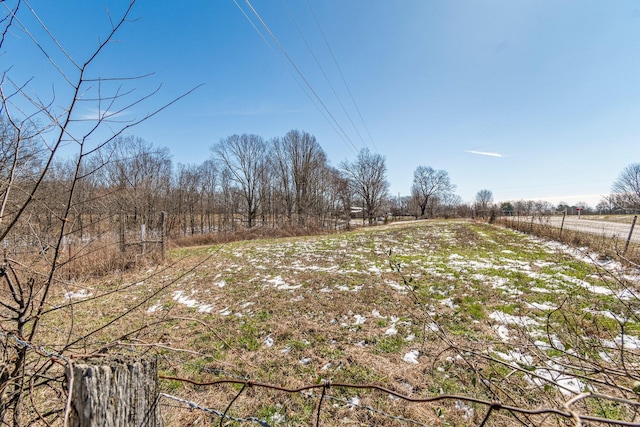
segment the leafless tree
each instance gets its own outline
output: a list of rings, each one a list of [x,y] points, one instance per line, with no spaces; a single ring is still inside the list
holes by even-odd
[[[114,191],[112,195],[112,206],[117,207],[117,212],[124,212],[135,224],[152,224],[162,209],[162,204],[170,187],[171,171],[171,161],[168,149],[154,147],[153,144],[141,138],[130,135],[117,137],[105,148],[103,156],[105,178]]]
[[[297,130],[291,130],[282,138],[276,138],[273,142],[273,169],[278,181],[289,224],[292,224],[294,211],[297,218],[298,225],[305,225],[311,208],[313,204],[313,197],[316,192],[314,186],[318,184],[326,167],[327,160],[324,152],[314,136],[306,132],[301,132]]]
[[[363,217],[372,225],[387,195],[389,185],[386,179],[386,162],[384,157],[378,154],[372,154],[366,147],[359,152],[356,161],[352,162],[345,161],[341,163],[341,168],[350,185],[351,191],[359,197],[363,204]]]
[[[60,359],[51,358],[40,347],[45,339],[48,347],[58,354],[65,355],[72,351],[87,350],[92,332],[78,337],[76,323],[55,324],[53,331],[50,313],[63,313],[73,319],[73,309],[69,304],[53,305],[50,301],[54,290],[66,286],[64,270],[70,259],[63,250],[65,242],[83,234],[84,215],[104,191],[93,178],[105,168],[103,151],[133,126],[152,117],[174,101],[137,117],[131,114],[125,122],[121,117],[134,106],[144,106],[158,90],[138,94],[133,90],[142,77],[131,76],[117,77],[102,76],[96,62],[113,42],[116,34],[127,21],[136,1],[125,2],[119,19],[104,15],[112,27],[93,48],[76,57],[67,50],[27,1],[14,0],[0,3],[0,47],[11,50],[14,36],[24,37],[51,67],[52,74],[41,73],[42,69],[32,68],[36,76],[31,78],[16,74],[10,64],[3,63],[0,72],[0,133],[2,138],[0,152],[0,194],[2,198],[0,238],[7,250],[0,266],[0,336],[0,425],[67,425],[69,411],[62,400],[66,394],[64,370],[59,368]],[[11,246],[19,239],[39,244],[41,250],[16,255]],[[31,85],[31,80],[51,78],[49,86],[54,88],[49,95],[38,93]],[[47,213],[49,225],[45,234],[38,218],[43,211]],[[39,31],[25,27],[25,22],[34,22]],[[48,394],[53,398],[45,402],[40,398]],[[119,320],[127,315],[128,310],[116,316]]]
[[[612,186],[612,192],[622,199],[626,205],[626,207],[635,210],[640,210],[640,163],[633,163],[624,168]]]
[[[478,191],[475,197],[475,201],[476,209],[477,214],[485,218],[486,218],[490,207],[493,202],[493,195],[491,191],[486,189]]]
[[[212,148],[213,153],[215,158],[228,173],[229,178],[237,185],[244,199],[247,226],[251,227],[255,225],[256,216],[260,208],[260,187],[266,166],[266,157],[267,145],[261,136],[249,134],[230,136],[222,140]]]
[[[445,194],[455,192],[455,186],[450,181],[448,173],[444,170],[434,170],[432,167],[418,166],[414,173],[414,177],[413,184],[411,188],[411,193],[417,206],[419,207],[421,217],[425,216],[428,207],[434,207],[434,202]],[[433,216],[433,210],[430,215]]]

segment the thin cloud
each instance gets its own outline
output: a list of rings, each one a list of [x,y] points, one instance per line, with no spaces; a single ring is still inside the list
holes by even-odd
[[[493,152],[486,152],[474,150],[466,150],[466,152],[478,155],[494,157],[502,158],[505,157],[505,156],[499,153]]]
[[[128,114],[127,111],[114,112],[107,110],[100,110],[96,108],[89,108],[85,113],[80,116],[80,120],[86,121],[103,120],[112,120],[116,118],[119,118]]]

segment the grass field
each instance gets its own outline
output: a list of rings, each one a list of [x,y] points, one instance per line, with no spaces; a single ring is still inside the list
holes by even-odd
[[[104,347],[104,351],[157,354],[162,375],[203,382],[226,378],[246,379],[290,388],[321,383],[377,384],[412,398],[445,395],[466,396],[527,409],[553,408],[585,415],[638,422],[633,405],[601,397],[583,398],[564,407],[568,400],[585,391],[632,400],[640,383],[640,283],[638,271],[625,270],[612,260],[599,260],[579,250],[490,225],[463,221],[427,221],[379,227],[335,235],[237,242],[215,247],[182,248],[171,252],[170,267],[60,289],[55,304],[71,304],[46,320],[53,345],[97,331],[76,343],[77,353]],[[328,387],[320,416],[321,425],[479,425],[488,410],[486,406],[452,397],[431,403],[408,403],[380,391]],[[227,413],[237,418],[256,417],[272,425],[315,425],[320,392],[291,394],[254,386],[242,391]],[[201,386],[177,380],[160,380],[165,393],[223,412],[241,389],[238,385]],[[167,425],[218,425],[219,418],[168,399],[161,400]],[[574,425],[561,416],[516,414],[503,410],[492,412],[487,425],[552,425]]]

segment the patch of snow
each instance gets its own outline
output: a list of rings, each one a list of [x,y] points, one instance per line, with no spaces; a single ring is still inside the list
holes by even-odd
[[[377,309],[373,309],[375,310],[372,310],[372,315],[374,318],[385,319],[386,317],[387,316],[382,316],[378,310]]]
[[[474,409],[470,406],[459,400],[458,399],[455,403],[455,410],[464,412],[463,417],[465,419],[470,419],[472,418],[474,413]]]
[[[568,282],[575,284],[583,288],[592,293],[602,295],[613,295],[614,293],[612,290],[606,287],[602,286],[593,285],[587,281],[583,280],[570,276],[558,272],[557,276]]]
[[[264,345],[268,348],[272,347],[274,343],[274,342],[273,338],[269,335],[264,339]]]
[[[405,341],[410,342],[414,340],[415,339],[415,335],[413,334],[408,335],[405,339]]]
[[[533,287],[529,289],[533,292],[544,293],[551,293],[551,291],[549,289],[537,287]]]
[[[628,321],[629,320],[624,317],[619,315],[617,315],[609,311],[602,310],[602,311],[587,309],[589,308],[585,308],[584,311],[585,311],[592,314],[600,315],[607,318],[615,320],[619,322],[624,323]]]
[[[419,364],[418,359],[420,355],[419,351],[417,350],[411,350],[403,356],[403,361],[410,364]]]
[[[284,284],[276,287],[276,289],[281,290],[294,290],[299,288],[303,285],[292,285]]]
[[[85,298],[91,297],[93,294],[89,291],[85,289],[75,292],[71,291],[64,294],[64,298],[68,300],[76,299]]]
[[[603,346],[612,349],[621,348],[629,350],[636,350],[640,349],[640,340],[637,336],[625,335],[618,335],[613,341],[607,340],[602,340]]]
[[[147,309],[147,313],[149,313],[150,314],[162,309],[162,304],[160,303],[158,303],[152,306]]]
[[[530,365],[533,363],[533,357],[529,355],[521,353],[517,350],[511,350],[507,353],[496,351],[492,352],[502,359],[508,362],[513,362],[525,364]]]
[[[621,291],[620,291],[616,294],[617,298],[618,298],[624,301],[635,300],[636,300],[640,299],[640,294],[636,293],[632,290],[627,288]]]
[[[274,424],[282,424],[286,421],[286,417],[283,415],[279,413],[273,413],[269,418],[270,422]]]
[[[556,309],[557,307],[548,303],[536,303],[538,302],[528,303],[527,301],[526,305],[531,308],[535,308],[544,311],[551,311]]]
[[[198,312],[203,313],[209,313],[212,311],[213,307],[212,305],[208,304],[200,304],[198,308]]]
[[[492,319],[498,322],[509,325],[509,324],[516,325],[521,327],[532,326],[540,324],[535,320],[530,317],[526,316],[516,316],[505,313],[501,311],[495,311],[489,314],[489,316]]]
[[[583,382],[576,378],[566,374],[564,368],[560,365],[553,364],[552,362],[548,362],[546,367],[540,367],[535,369],[534,374],[536,375],[525,374],[524,378],[531,383],[538,386],[544,386],[546,383],[557,387],[560,392],[566,396],[569,396],[573,394],[579,394],[583,392],[587,389],[587,385]]]
[[[354,396],[348,400],[348,404],[353,406],[356,405],[360,405],[360,399],[358,396]]]
[[[306,366],[310,364],[311,364],[312,360],[311,358],[302,358],[300,361],[300,363]]]
[[[219,311],[220,315],[223,316],[227,316],[231,314],[232,312],[233,311],[229,308],[225,308],[225,309]]]
[[[357,325],[361,325],[365,323],[366,319],[366,317],[356,314],[354,316],[355,320],[356,319],[354,323],[352,324]]]
[[[219,288],[223,288],[227,285],[226,284],[225,280],[220,280],[222,281],[214,282],[213,285],[219,287]]]
[[[388,280],[385,282],[392,288],[397,291],[402,292],[406,292],[409,290],[407,286],[406,285],[402,285],[394,281]]]
[[[393,336],[397,334],[398,332],[396,328],[392,326],[385,331],[385,336]]]
[[[452,309],[453,309],[456,307],[454,303],[452,298],[447,298],[440,301],[440,304],[448,307]]]
[[[504,325],[495,325],[493,328],[496,332],[499,338],[504,341],[508,341],[510,339],[509,336],[509,332],[508,328]]]
[[[428,330],[432,331],[433,332],[438,332],[440,329],[439,325],[437,323],[433,322],[430,322],[425,325],[425,331]]]

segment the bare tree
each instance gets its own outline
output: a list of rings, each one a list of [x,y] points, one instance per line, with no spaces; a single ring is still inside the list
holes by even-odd
[[[633,163],[624,168],[612,186],[612,192],[618,196],[628,208],[635,210],[640,210],[640,163]]]
[[[378,154],[372,154],[366,147],[359,152],[356,161],[352,162],[345,161],[341,163],[341,168],[350,184],[351,191],[359,197],[363,204],[363,217],[372,225],[388,193],[388,189],[389,185],[386,179],[386,165],[385,158]]]
[[[94,177],[104,166],[100,152],[133,126],[148,119],[176,100],[157,108],[149,108],[150,113],[124,121],[118,118],[134,106],[143,106],[158,90],[138,95],[132,88],[142,77],[131,76],[117,77],[102,76],[96,63],[121,27],[128,21],[135,1],[125,2],[119,19],[104,15],[111,28],[92,49],[76,56],[69,53],[46,24],[46,19],[19,19],[20,12],[34,17],[38,13],[27,2],[16,0],[0,4],[0,46],[10,50],[14,36],[24,36],[51,66],[52,76],[39,75],[31,78],[13,74],[11,65],[3,63],[0,72],[0,114],[2,118],[0,189],[2,200],[0,239],[7,249],[0,270],[0,280],[3,284],[0,294],[0,325],[3,329],[0,344],[0,391],[0,424],[17,426],[30,425],[68,425],[69,408],[64,401],[67,392],[64,370],[59,367],[63,356],[75,351],[92,351],[91,337],[99,330],[124,318],[131,310],[116,314],[92,332],[78,332],[80,326],[73,321],[74,311],[70,304],[51,304],[52,290],[68,285],[63,273],[71,258],[63,251],[65,242],[83,233],[82,217],[97,196]],[[48,242],[46,249],[16,255],[12,250],[18,237],[27,242]],[[31,81],[37,77],[51,79],[49,86],[54,88],[48,98],[31,87]],[[47,212],[50,226],[43,234],[38,217],[39,212]],[[52,324],[51,313],[64,313],[72,321]],[[44,343],[62,358],[54,359],[41,349]],[[37,30],[25,27],[25,22],[36,22]],[[34,67],[32,72],[41,73],[42,69]],[[104,257],[102,252],[93,259]],[[61,163],[60,158],[71,158]]]
[[[228,171],[230,179],[240,188],[245,204],[247,226],[251,227],[255,224],[255,220],[260,207],[260,186],[266,166],[266,156],[267,146],[263,138],[257,135],[244,134],[230,136],[222,140],[212,148],[216,160]]]
[[[286,209],[289,224],[293,223],[294,210],[297,218],[298,225],[305,225],[316,193],[314,186],[318,184],[323,173],[327,166],[327,160],[324,152],[314,136],[297,130],[291,130],[282,139],[278,138],[273,141],[273,168],[279,182],[279,186]]]
[[[149,142],[141,138],[133,136],[119,136],[110,143],[103,156],[105,179],[115,191],[112,193],[113,207],[125,214],[136,224],[152,224],[162,209],[162,204],[170,187],[171,171],[172,166],[168,149],[155,147]]]
[[[418,166],[414,173],[414,178],[411,193],[417,206],[419,207],[421,217],[425,216],[428,207],[433,207],[437,199],[448,193],[455,191],[455,185],[451,184],[448,173],[444,170],[434,170],[432,167]],[[433,209],[431,209],[431,216],[433,216]]]
[[[477,192],[475,199],[476,211],[478,215],[482,216],[482,218],[486,218],[489,209],[493,202],[493,195],[491,191],[486,189],[484,189]]]

